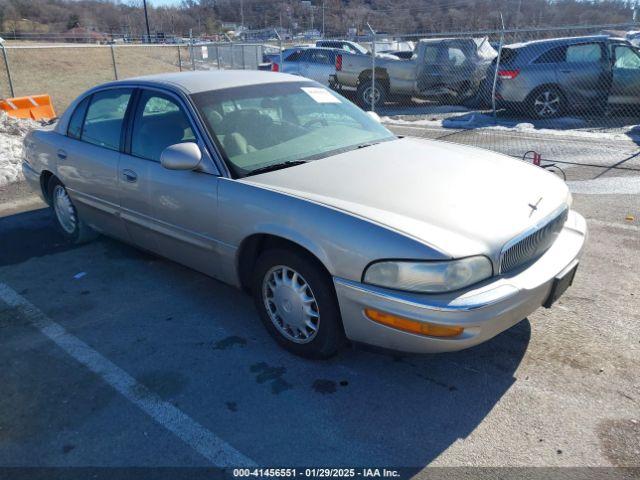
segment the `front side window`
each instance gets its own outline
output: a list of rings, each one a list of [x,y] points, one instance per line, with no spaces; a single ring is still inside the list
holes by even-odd
[[[353,104],[330,90],[310,82],[286,82],[210,91],[192,95],[193,100],[205,121],[208,131],[224,151],[232,169],[238,176],[250,175],[253,171],[290,161],[306,161],[317,160],[367,144],[395,139],[393,134]]]
[[[614,69],[625,69],[640,70],[640,55],[633,49],[627,46],[617,46],[615,49],[615,60]]]
[[[131,143],[131,155],[159,162],[162,151],[169,146],[179,143],[195,141],[195,136],[187,117],[176,101],[170,97],[151,91],[143,91],[134,118]]]
[[[460,66],[464,64],[466,60],[466,57],[463,51],[459,48],[454,47],[450,47],[448,50],[448,55],[449,63],[453,66]]]
[[[425,64],[435,64],[438,62],[439,48],[436,46],[427,46],[429,47],[425,47],[424,60]]]
[[[81,136],[82,141],[113,150],[119,150],[123,121],[131,96],[131,89],[110,89],[94,93],[91,99],[91,102],[87,110]]]
[[[602,49],[600,44],[583,44],[581,45],[574,45],[567,47],[566,60],[567,63],[599,63],[602,59]]]

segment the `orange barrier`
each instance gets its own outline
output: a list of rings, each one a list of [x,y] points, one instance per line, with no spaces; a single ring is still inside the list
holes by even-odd
[[[45,94],[41,95],[35,95],[23,97],[8,98],[0,100],[0,109],[6,112],[10,116],[18,118],[37,120],[49,120],[57,116],[56,115],[49,95]]]

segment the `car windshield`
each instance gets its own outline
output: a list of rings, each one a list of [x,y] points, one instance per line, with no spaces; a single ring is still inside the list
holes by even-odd
[[[224,152],[233,172],[240,177],[264,171],[277,166],[291,166],[303,161],[314,160],[396,138],[393,134],[363,111],[339,95],[315,83],[307,82],[283,82],[209,91],[191,95],[202,117],[211,136]]]

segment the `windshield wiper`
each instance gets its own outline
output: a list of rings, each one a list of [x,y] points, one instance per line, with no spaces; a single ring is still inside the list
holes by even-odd
[[[372,142],[368,143],[358,144],[356,148],[359,149],[365,148],[379,144],[381,142]]]
[[[306,163],[308,162],[304,160],[293,160],[291,161],[287,161],[279,163],[269,165],[255,169],[246,174],[246,176],[250,176],[263,173],[274,171]]]

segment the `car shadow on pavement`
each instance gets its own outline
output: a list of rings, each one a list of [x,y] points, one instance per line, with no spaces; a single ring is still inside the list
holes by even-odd
[[[54,219],[49,208],[43,208],[0,217],[0,266],[16,264],[31,258],[68,250],[74,248],[55,227]]]
[[[462,352],[434,355],[408,355],[383,352],[360,347],[347,349],[329,361],[311,361],[298,358],[281,349],[264,331],[249,296],[201,274],[107,238],[75,248],[60,242],[46,209],[1,218],[3,280],[19,292],[29,286],[28,300],[47,312],[51,318],[145,385],[259,464],[286,466],[386,466],[422,468],[475,431],[515,383],[517,370],[529,344],[531,328],[526,320],[482,345]],[[61,267],[67,273],[87,270],[88,274],[80,279],[55,273]],[[57,406],[43,398],[41,416]],[[84,422],[117,421],[118,417],[102,419],[98,416]],[[47,431],[42,438],[56,435],[55,431]],[[464,463],[464,456],[451,456]]]

